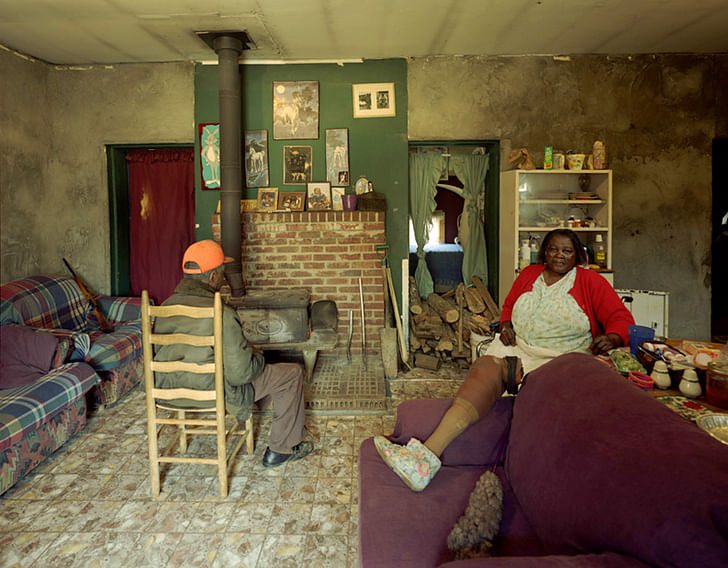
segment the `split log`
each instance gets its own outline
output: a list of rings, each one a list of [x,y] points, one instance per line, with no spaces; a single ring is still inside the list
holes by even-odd
[[[440,358],[424,354],[425,353],[415,353],[414,359],[414,363],[416,367],[418,367],[433,370],[438,370],[441,364],[441,360]]]
[[[473,314],[470,319],[468,323],[471,330],[481,335],[486,335],[489,331],[489,327],[490,321],[483,316],[477,314]]]
[[[478,292],[473,288],[467,287],[469,288],[464,288],[464,292],[465,300],[467,304],[468,308],[472,313],[479,314],[485,311],[486,307],[485,303]]]
[[[500,310],[480,278],[477,276],[473,276],[471,279],[476,289],[483,299],[490,312],[492,317],[494,321],[500,319]]]
[[[439,339],[444,336],[449,328],[450,327],[441,322],[437,323],[425,322],[416,323],[413,329],[416,335],[421,338],[430,338]]]
[[[458,310],[452,303],[433,293],[427,297],[426,302],[442,319],[448,323],[452,323],[458,320]]]
[[[409,278],[409,290],[410,312],[414,314],[419,314],[423,310],[420,297],[419,292],[415,278],[411,275]]]
[[[449,326],[443,326],[443,334],[439,340],[436,349],[441,352],[446,351],[450,352],[454,350],[456,345],[457,341],[454,334],[452,330]]]
[[[440,324],[443,322],[442,318],[436,313],[426,304],[425,304],[421,313],[413,316],[414,321],[418,324],[422,323],[426,323],[431,325],[435,325]]]

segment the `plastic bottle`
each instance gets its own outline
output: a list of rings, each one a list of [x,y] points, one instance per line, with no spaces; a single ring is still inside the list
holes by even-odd
[[[601,268],[607,268],[606,255],[606,248],[602,239],[602,234],[596,234],[595,241],[592,246],[594,254],[594,259],[596,264]]]
[[[528,240],[523,240],[521,244],[520,251],[519,268],[523,269],[530,264],[530,246]]]
[[[538,256],[539,248],[538,236],[532,236],[530,240],[530,264],[536,264]]]

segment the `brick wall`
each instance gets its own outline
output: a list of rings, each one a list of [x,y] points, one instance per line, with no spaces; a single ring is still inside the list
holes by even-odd
[[[311,301],[326,299],[336,301],[339,317],[337,349],[334,354],[345,355],[348,336],[349,310],[353,312],[352,358],[361,354],[361,313],[358,282],[361,277],[364,300],[367,354],[379,353],[379,329],[384,326],[382,260],[374,247],[385,244],[385,213],[376,211],[342,211],[308,212],[245,212],[242,216],[242,253],[243,277],[246,289],[285,290],[292,288],[305,288],[311,291]],[[212,215],[213,237],[220,241],[220,215]]]

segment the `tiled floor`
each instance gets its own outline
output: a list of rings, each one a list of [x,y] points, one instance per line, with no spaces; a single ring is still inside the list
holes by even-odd
[[[260,462],[267,443],[271,415],[256,412],[256,455],[239,457],[234,470],[228,499],[219,498],[216,472],[212,466],[184,465],[170,467],[157,500],[150,496],[143,389],[138,388],[118,404],[93,416],[85,429],[43,465],[0,498],[0,567],[177,567],[234,566],[251,568],[320,567],[357,567],[357,523],[358,519],[357,452],[362,441],[372,435],[392,432],[396,407],[403,399],[453,396],[465,374],[454,365],[445,365],[437,372],[418,370],[402,373],[391,382],[391,411],[383,414],[331,415],[315,411],[307,415],[307,426],[316,450],[304,460],[265,470]]]

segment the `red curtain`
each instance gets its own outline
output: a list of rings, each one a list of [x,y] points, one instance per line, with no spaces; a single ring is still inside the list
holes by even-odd
[[[170,296],[182,276],[181,263],[185,248],[194,241],[194,160],[193,149],[152,149],[129,150],[126,157],[129,168],[130,252],[130,273],[131,295],[140,297],[142,289],[147,289],[151,298],[158,304]]]

